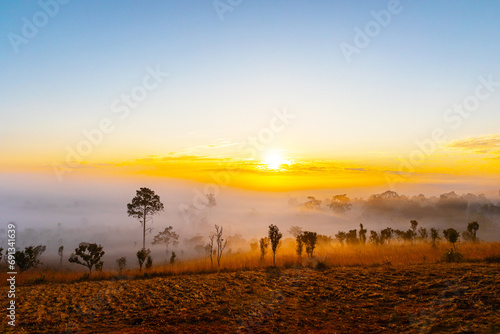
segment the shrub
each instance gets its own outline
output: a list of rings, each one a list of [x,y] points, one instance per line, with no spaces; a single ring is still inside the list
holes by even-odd
[[[463,262],[464,258],[462,254],[458,252],[453,249],[451,249],[449,250],[443,254],[441,258],[443,262],[452,263]]]
[[[147,249],[142,249],[136,253],[137,258],[139,263],[140,271],[142,271],[142,267],[144,263],[150,254],[151,253],[150,249],[145,250]]]

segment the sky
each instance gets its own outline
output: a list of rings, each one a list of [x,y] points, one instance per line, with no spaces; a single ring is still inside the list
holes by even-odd
[[[416,194],[426,184],[487,190],[498,185],[500,177],[500,62],[500,1],[394,1],[266,1],[262,0],[178,1],[68,1],[45,0],[0,3],[0,62],[3,68],[0,83],[0,171],[3,181],[15,174],[28,177],[43,176],[47,184],[65,183],[77,179],[171,178],[199,182],[228,182],[230,186],[253,190],[280,191],[378,186],[382,188],[413,187]]]

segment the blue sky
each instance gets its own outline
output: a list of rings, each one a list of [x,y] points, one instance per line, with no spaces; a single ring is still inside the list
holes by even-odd
[[[338,44],[344,42],[353,44],[355,26],[363,29],[373,18],[369,12],[387,10],[388,1],[243,1],[220,19],[211,1],[72,1],[59,7],[59,12],[31,39],[15,53],[8,39],[9,32],[21,35],[24,17],[31,21],[34,14],[42,10],[38,2],[2,2],[0,23],[2,78],[0,82],[0,149],[7,159],[28,163],[33,158],[41,165],[65,157],[65,145],[72,145],[80,139],[82,129],[93,127],[102,118],[111,114],[110,106],[113,101],[141,82],[147,67],[159,66],[170,75],[127,119],[116,125],[116,129],[95,152],[95,159],[122,159],[187,151],[192,147],[225,141],[240,142],[267,124],[274,108],[286,108],[297,115],[297,121],[272,144],[299,157],[334,158],[347,155],[362,155],[374,151],[405,152],[411,150],[415,139],[427,137],[433,128],[441,124],[443,111],[474,92],[479,76],[493,75],[500,82],[500,19],[500,1],[400,1],[402,9],[360,53],[347,63]],[[498,133],[499,94],[495,94],[460,128],[450,133],[451,139]]]

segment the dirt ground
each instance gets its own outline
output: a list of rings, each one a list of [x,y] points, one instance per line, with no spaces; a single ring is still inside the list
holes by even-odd
[[[17,311],[17,325],[14,332],[3,316],[0,332],[33,333],[500,333],[500,266],[496,264],[470,264],[435,264],[406,266],[336,267],[323,270],[305,269],[273,269],[216,274],[192,275],[134,280],[91,281],[64,284],[50,283],[19,287],[16,295]],[[0,287],[2,296],[7,294],[7,286]],[[7,308],[7,300],[2,297],[2,310]]]

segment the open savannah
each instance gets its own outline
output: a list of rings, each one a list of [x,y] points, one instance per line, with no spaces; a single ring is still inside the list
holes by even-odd
[[[84,0],[40,0],[32,1],[0,1],[0,320],[1,333],[499,333],[500,221],[500,7],[498,1],[326,0]]]

